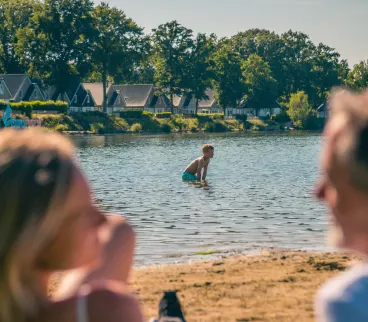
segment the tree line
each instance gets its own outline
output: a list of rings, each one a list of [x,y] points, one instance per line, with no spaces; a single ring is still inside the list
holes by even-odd
[[[198,108],[198,101],[206,98],[206,88],[214,88],[217,102],[225,109],[243,104],[256,109],[267,108],[277,100],[287,106],[292,95],[303,93],[309,105],[315,108],[326,100],[331,87],[345,85],[359,91],[368,86],[368,61],[363,61],[350,70],[348,64],[336,50],[324,44],[314,44],[306,34],[289,30],[282,34],[262,29],[251,29],[226,38],[219,38],[214,34],[198,34],[174,21],[160,25],[148,34],[123,11],[104,2],[96,6],[89,0],[0,0],[0,73],[24,73],[42,80],[45,85],[52,85],[62,92],[66,91],[71,78],[77,77],[86,81],[96,81],[104,83],[104,110],[106,106],[108,82],[121,83],[154,83],[159,95],[166,94],[172,103],[175,95],[187,94],[195,100]]]

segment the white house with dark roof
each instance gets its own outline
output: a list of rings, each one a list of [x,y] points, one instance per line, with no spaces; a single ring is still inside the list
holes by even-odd
[[[56,101],[65,101],[68,105],[68,113],[77,112],[83,112],[94,111],[96,107],[96,104],[91,94],[77,78],[72,78],[68,83],[67,88],[63,91],[57,90],[55,86],[52,86],[47,89],[47,95],[51,100]]]
[[[124,98],[121,93],[112,86],[108,84],[107,89],[107,114],[117,114],[125,109],[125,105]],[[93,100],[95,106],[95,110],[103,111],[103,85],[102,81],[97,83],[84,83],[82,84],[89,94],[91,99]]]
[[[129,84],[127,85],[112,85],[111,90],[119,94],[124,103],[124,110],[128,111],[131,110],[142,110],[147,111],[153,113],[170,112],[170,103],[168,99],[165,95],[159,96],[155,94],[155,90],[153,84]]]
[[[206,92],[208,99],[199,100],[198,103],[198,113],[206,113],[210,114],[215,113],[222,113],[223,111],[222,109],[217,102],[215,98],[215,94],[213,89],[207,89]]]
[[[276,101],[274,101],[274,103],[267,107],[263,108],[257,109],[253,107],[249,107],[246,102],[241,102],[239,106],[235,110],[235,114],[233,111],[233,114],[243,115],[254,116],[263,117],[270,116],[274,114],[277,115],[281,113],[282,106]]]
[[[214,90],[209,88],[206,92],[208,99],[203,99],[198,101],[198,113],[210,114],[215,113],[222,113],[223,109],[219,106],[215,98]],[[194,98],[192,98],[188,95],[183,95],[181,96],[174,96],[174,106],[176,113],[191,114],[195,114],[196,107],[196,103]]]
[[[17,102],[24,101],[44,101],[48,99],[43,90],[40,82],[33,80],[28,76],[24,74],[0,74],[0,100]]]
[[[119,93],[123,97],[125,104],[125,110],[144,110],[149,107],[150,99],[153,96],[154,88],[152,84],[129,84],[127,85],[111,85],[112,89]]]

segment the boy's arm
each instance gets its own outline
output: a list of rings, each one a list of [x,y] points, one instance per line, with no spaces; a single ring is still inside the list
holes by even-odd
[[[197,171],[196,175],[197,177],[197,181],[201,182],[202,180],[202,172],[203,164],[203,160],[200,160],[198,163]]]
[[[208,166],[208,165],[207,163],[204,167],[203,175],[202,179],[205,180],[206,178]]]

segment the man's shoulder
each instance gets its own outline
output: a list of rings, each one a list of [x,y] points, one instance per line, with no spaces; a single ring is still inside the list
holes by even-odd
[[[320,290],[317,295],[316,304],[317,313],[321,313],[322,315],[329,314],[334,314],[330,312],[339,312],[340,316],[343,312],[347,312],[354,307],[354,311],[358,311],[364,315],[368,314],[368,264],[361,264],[356,266],[344,273],[328,281]]]

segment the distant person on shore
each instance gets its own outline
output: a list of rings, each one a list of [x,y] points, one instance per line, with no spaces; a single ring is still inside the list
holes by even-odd
[[[214,146],[210,144],[204,144],[202,147],[202,156],[192,161],[186,168],[182,176],[182,180],[188,182],[202,182],[206,183],[205,179],[207,175],[208,166],[210,162],[210,159],[214,157]]]
[[[84,176],[74,161],[74,146],[61,134],[47,133],[34,129],[17,130],[7,129],[0,131],[0,205],[1,209],[0,222],[0,322],[7,322],[65,322],[75,322],[104,321],[115,322],[128,321],[139,322],[143,320],[138,302],[127,290],[126,284],[132,264],[135,238],[132,228],[120,218],[103,215],[94,204],[88,184]],[[54,273],[76,269],[82,270],[82,279],[69,286],[72,294],[59,300],[53,296],[49,298],[50,286]]]
[[[358,264],[347,272],[329,281],[319,292],[316,302],[316,317],[319,322],[359,322],[368,321],[368,181],[368,92],[361,94],[355,94],[343,91],[334,95],[330,103],[331,112],[330,119],[326,125],[324,142],[322,154],[322,165],[323,175],[317,190],[317,197],[327,205],[331,213],[332,228],[335,246],[354,251],[364,256],[364,263]]]

